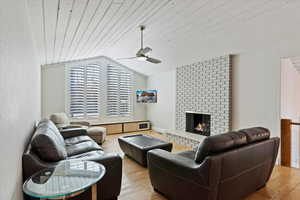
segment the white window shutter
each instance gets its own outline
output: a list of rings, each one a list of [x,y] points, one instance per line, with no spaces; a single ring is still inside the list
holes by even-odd
[[[109,65],[107,68],[107,116],[129,116],[131,113],[131,108],[132,100],[131,102],[132,88],[132,77],[130,72],[122,67],[114,66]]]
[[[125,116],[126,116],[130,115],[132,110],[131,108],[132,104],[131,100],[132,92],[132,78],[131,73],[126,70],[122,69],[120,73],[120,85],[119,83],[120,89],[120,106],[119,104],[120,110],[120,115]]]
[[[118,67],[110,66],[108,66],[107,69],[107,116],[118,116],[119,114],[119,72]]]
[[[95,117],[99,117],[99,103],[100,105],[99,98],[100,76],[100,66],[95,64],[91,65],[87,65],[86,68],[86,117],[88,118]]]
[[[133,76],[132,72],[125,68],[117,65],[104,64],[100,62],[96,62],[94,63],[88,63],[74,64],[69,66],[69,101],[70,103],[69,108],[70,116],[73,118],[85,118],[114,117],[127,117],[131,115],[133,110],[132,101]]]
[[[71,117],[76,118],[83,118],[85,115],[85,68],[82,66],[72,66],[70,70],[69,78],[70,84],[69,82],[70,90],[70,113]]]
[[[88,64],[90,65],[71,66],[69,79],[70,83],[70,113],[71,117],[76,118],[86,118],[99,117],[99,97],[100,75],[100,66],[96,64]]]

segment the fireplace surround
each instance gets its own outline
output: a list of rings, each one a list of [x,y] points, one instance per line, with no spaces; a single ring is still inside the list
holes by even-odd
[[[169,141],[172,141],[187,146],[195,147],[207,137],[206,135],[214,135],[224,133],[230,131],[231,127],[231,118],[232,110],[231,112],[232,94],[232,57],[229,55],[225,55],[210,59],[182,66],[176,68],[176,92],[175,125],[174,129],[166,130],[164,134],[165,134]],[[204,114],[200,119],[208,124],[209,132],[203,129],[201,122],[199,127],[200,133],[195,131],[195,125],[193,122],[191,127],[187,126],[187,111],[195,113]],[[210,118],[206,116],[209,112]]]
[[[231,72],[232,64],[230,55],[226,55],[204,61],[198,62],[188,65],[181,66],[176,69],[176,103],[175,130],[187,132],[186,129],[186,111],[205,114],[209,113],[211,115],[210,126],[210,135],[214,135],[226,132],[231,129],[231,82],[232,84]],[[192,133],[190,134],[197,135]]]

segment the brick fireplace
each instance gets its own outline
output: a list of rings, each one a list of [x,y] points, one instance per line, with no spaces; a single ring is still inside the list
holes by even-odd
[[[186,112],[188,111],[201,114],[210,114],[210,129],[209,134],[214,135],[223,133],[229,131],[231,127],[231,66],[231,60],[229,55],[225,55],[208,60],[187,65],[177,68],[176,73],[176,125],[175,129],[177,130],[195,133],[195,131],[186,131]],[[208,116],[204,115],[204,119],[208,119]]]
[[[207,136],[219,134],[229,131],[231,128],[231,111],[232,73],[231,75],[232,64],[230,55],[223,55],[215,58],[182,66],[176,69],[176,108],[175,125],[174,130],[168,130],[166,134],[170,141],[173,141],[185,145],[195,147]]]

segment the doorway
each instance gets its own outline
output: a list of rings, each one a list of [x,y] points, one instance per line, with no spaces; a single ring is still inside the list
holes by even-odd
[[[300,119],[300,56],[298,57],[282,58],[281,61],[281,115],[281,138],[282,136],[281,145],[281,164],[290,167],[299,168],[300,166],[300,123],[299,125]]]

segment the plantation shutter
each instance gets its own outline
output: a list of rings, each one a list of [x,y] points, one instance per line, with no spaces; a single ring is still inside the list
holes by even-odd
[[[70,113],[71,117],[76,118],[83,118],[85,115],[85,67],[83,66],[72,66],[70,70],[69,78],[70,94]]]
[[[131,92],[132,94],[131,74],[130,72],[122,68],[117,66],[113,66],[109,65],[107,68],[107,116],[127,116],[131,114]]]
[[[99,117],[99,97],[100,77],[100,66],[95,64],[91,64],[93,65],[87,65],[86,68],[86,117],[90,118],[91,117]]]
[[[119,99],[119,75],[118,68],[113,66],[108,66],[107,69],[107,115],[110,116],[117,116],[119,113],[118,105]]]
[[[117,64],[115,66],[106,60],[98,60],[94,62],[81,62],[70,64],[68,72],[69,94],[69,113],[71,118],[95,118],[104,117],[130,117],[133,111],[132,100],[133,77],[133,73],[129,70]]]
[[[131,100],[132,88],[131,79],[132,79],[131,75],[127,70],[121,69],[120,76],[120,84],[119,82],[120,89],[120,93],[119,109],[120,115],[126,116],[130,115],[131,111]]]
[[[91,64],[87,65],[83,65],[71,66],[69,79],[70,83],[70,113],[71,117],[76,118],[84,118],[99,117],[99,98],[100,76],[100,66],[96,64]]]

